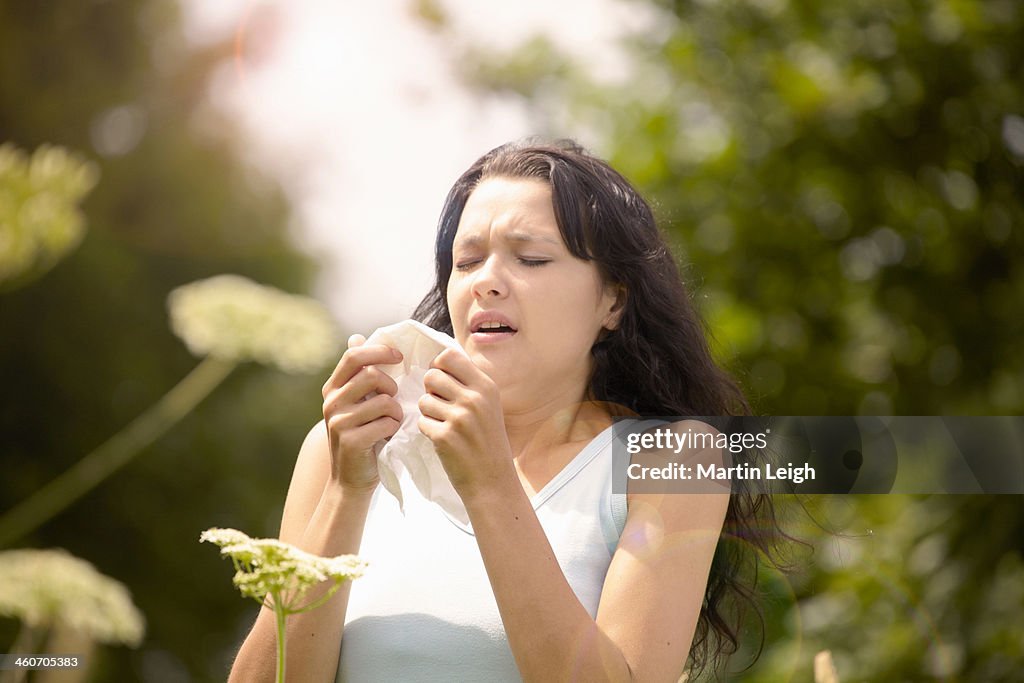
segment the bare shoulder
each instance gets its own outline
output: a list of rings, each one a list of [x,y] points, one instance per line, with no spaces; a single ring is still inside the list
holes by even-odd
[[[322,419],[309,430],[299,450],[285,502],[280,532],[280,540],[291,543],[297,543],[301,538],[320,498],[330,474],[330,453],[327,430]]]
[[[303,441],[299,454],[299,458],[302,458],[305,453],[308,456],[309,451],[316,450],[320,451],[322,455],[328,455],[328,450],[329,446],[328,439],[328,433],[326,427],[325,422],[322,418],[310,428]]]
[[[715,469],[728,465],[729,458],[723,445],[725,435],[709,423],[694,419],[688,419],[657,426],[646,431],[642,437],[637,439],[638,450],[631,458],[631,463],[640,467],[635,472],[665,471],[668,467],[670,472],[697,472],[698,468]],[[698,493],[702,495],[728,494],[730,490],[729,484],[711,480],[677,480],[673,482],[662,479],[646,482],[631,477],[628,483],[627,499],[629,511],[634,508],[634,503],[640,502],[663,509],[676,509],[680,514],[701,499],[692,500],[688,493]]]
[[[705,531],[716,539],[722,527],[730,498],[729,484],[715,481],[704,482],[660,480],[657,486],[644,486],[630,479],[627,500],[628,507],[627,527],[641,525],[647,526],[652,516],[657,519],[657,525],[663,533]],[[653,435],[632,458],[631,462],[643,468],[681,472],[684,467],[691,473],[696,472],[698,467],[722,467],[730,461],[723,443],[724,434],[711,425],[695,418],[662,425],[646,432]]]

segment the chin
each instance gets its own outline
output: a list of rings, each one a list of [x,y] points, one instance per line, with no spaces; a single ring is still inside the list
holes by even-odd
[[[522,374],[514,371],[515,365],[510,366],[508,362],[497,361],[493,358],[487,356],[487,354],[479,352],[474,352],[468,354],[472,362],[490,378],[498,387],[503,393],[510,387],[516,384],[517,378]]]
[[[503,370],[502,366],[498,365],[481,353],[477,352],[468,355],[474,364],[480,369],[498,385],[502,386],[507,379],[506,374]]]

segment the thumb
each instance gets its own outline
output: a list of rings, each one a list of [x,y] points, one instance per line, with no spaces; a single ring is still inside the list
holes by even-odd
[[[354,334],[349,337],[348,342],[348,348],[352,348],[363,345],[367,339],[363,335],[359,334]]]

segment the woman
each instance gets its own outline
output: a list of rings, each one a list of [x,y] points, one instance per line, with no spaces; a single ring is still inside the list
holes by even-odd
[[[759,500],[722,493],[701,495],[611,494],[612,417],[623,415],[725,415],[745,413],[746,404],[733,382],[712,361],[700,325],[648,205],[618,173],[572,143],[512,143],[485,154],[454,184],[442,212],[436,246],[437,284],[418,307],[414,317],[456,337],[466,352],[441,352],[425,376],[419,428],[431,440],[470,517],[463,526],[433,506],[408,501],[404,518],[391,498],[379,494],[374,444],[395,434],[402,419],[394,381],[375,366],[398,362],[400,353],[355,336],[324,388],[324,421],[311,430],[300,451],[283,516],[280,537],[318,555],[359,553],[371,562],[367,576],[340,590],[324,608],[291,618],[288,628],[288,673],[297,680],[495,680],[676,681],[687,666],[698,669],[736,643],[735,628],[724,619],[722,599],[729,592],[745,594],[737,578],[739,560],[715,549],[724,523],[741,532],[753,524]],[[231,680],[271,679],[274,668],[274,617],[264,609],[236,659]],[[721,452],[683,453],[680,458],[722,459]]]

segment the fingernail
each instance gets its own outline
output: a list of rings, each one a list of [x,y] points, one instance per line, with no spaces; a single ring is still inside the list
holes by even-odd
[[[396,349],[391,348],[391,354],[394,359],[399,360],[402,358],[402,354]]]

